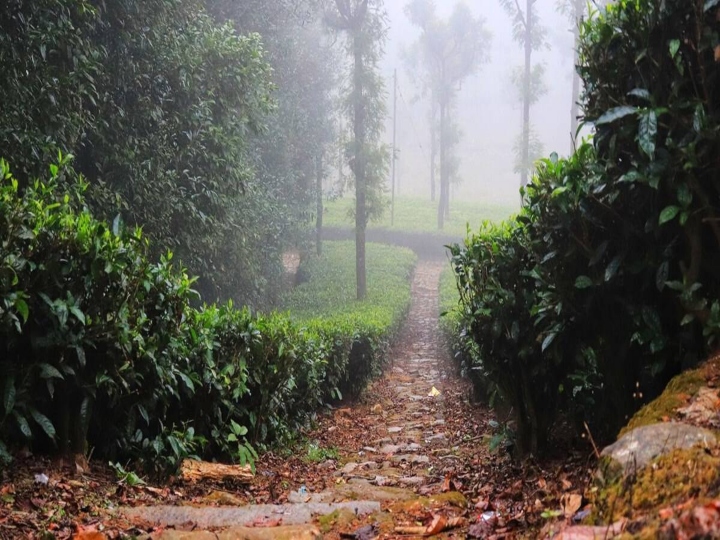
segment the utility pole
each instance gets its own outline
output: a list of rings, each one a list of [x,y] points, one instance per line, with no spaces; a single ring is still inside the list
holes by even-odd
[[[397,120],[397,68],[394,71],[394,91],[393,114],[393,132],[392,155],[391,204],[391,226],[394,226],[394,212],[395,200],[396,178],[396,142]]]

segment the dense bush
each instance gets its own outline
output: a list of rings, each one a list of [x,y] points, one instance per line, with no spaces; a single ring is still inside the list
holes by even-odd
[[[0,61],[4,75],[0,105],[0,154],[12,163],[21,191],[53,163],[58,150],[76,155],[75,167],[90,183],[85,199],[96,217],[112,221],[118,213],[127,224],[141,226],[150,243],[150,257],[156,261],[168,249],[198,280],[194,285],[208,300],[229,299],[258,307],[274,300],[282,276],[281,251],[306,239],[315,193],[318,160],[322,161],[332,136],[331,121],[335,114],[331,97],[337,84],[337,66],[321,27],[323,8],[314,1],[287,2],[198,0],[115,0],[109,3],[84,0],[9,0],[0,2]]]
[[[597,128],[592,145],[584,144],[566,161],[553,156],[540,163],[518,218],[499,228],[482,230],[452,250],[468,335],[479,348],[476,361],[518,413],[519,445],[524,450],[540,451],[559,410],[570,411],[579,419],[596,420],[597,429],[613,431],[638,404],[636,386],[648,399],[668,377],[703,357],[717,339],[720,285],[716,270],[720,245],[720,195],[717,154],[720,87],[715,51],[718,33],[717,2],[619,1],[583,25],[579,70],[585,82],[584,117]]]
[[[363,302],[357,302],[355,289],[354,242],[324,242],[322,256],[310,256],[300,265],[299,274],[305,280],[286,295],[283,302],[284,307],[289,309],[294,320],[307,327],[309,332],[317,334],[334,344],[331,361],[326,375],[332,384],[327,387],[340,391],[335,397],[346,394],[355,396],[372,376],[377,375],[382,368],[389,346],[409,308],[410,300],[409,278],[417,258],[409,249],[377,244],[367,244],[366,260],[368,279],[368,294]]]
[[[157,471],[172,470],[185,456],[194,455],[247,461],[255,455],[252,445],[268,443],[293,431],[341,385],[357,392],[365,378],[349,378],[348,369],[371,371],[380,359],[379,348],[387,342],[388,322],[381,315],[376,322],[349,317],[301,326],[282,314],[258,315],[229,305],[194,308],[189,304],[198,299],[191,279],[166,256],[157,264],[147,259],[148,244],[138,229],[127,231],[117,219],[111,227],[95,219],[84,206],[84,185],[62,159],[47,183],[37,182],[22,194],[5,161],[0,161],[0,372],[0,459],[10,459],[6,442],[31,443],[40,448],[55,445],[62,451],[84,452],[88,443],[98,456],[137,460]],[[357,343],[367,343],[372,353],[353,354]],[[408,290],[407,284],[389,280],[392,287]]]

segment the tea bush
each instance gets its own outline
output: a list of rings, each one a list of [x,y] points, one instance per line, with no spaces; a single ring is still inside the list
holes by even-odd
[[[61,452],[85,452],[90,445],[97,456],[136,461],[156,472],[172,471],[188,455],[252,462],[257,444],[266,444],[293,431],[340,386],[357,393],[367,377],[351,378],[352,370],[363,374],[375,371],[404,306],[364,307],[334,318],[301,325],[282,314],[259,315],[229,304],[193,308],[199,299],[186,272],[173,266],[171,253],[157,263],[148,262],[148,244],[139,229],[127,230],[117,219],[111,226],[94,218],[84,205],[84,184],[62,156],[47,182],[36,182],[21,194],[6,162],[0,163],[0,461],[10,460],[8,441],[47,450],[56,445]],[[409,300],[409,287],[396,279],[410,272],[406,263],[383,283],[401,291],[394,297]]]
[[[327,369],[328,388],[335,390],[334,398],[347,394],[355,397],[370,378],[380,372],[390,344],[410,306],[410,290],[409,279],[416,262],[416,255],[409,249],[370,243],[366,247],[366,260],[368,279],[368,293],[365,301],[357,302],[355,286],[354,242],[324,242],[321,257],[310,256],[302,262],[298,272],[308,280],[296,287],[285,296],[284,305],[297,323],[307,326],[308,332],[319,335],[333,344],[332,360]]]
[[[639,404],[637,385],[648,400],[670,376],[700,360],[717,344],[720,284],[716,270],[720,251],[720,196],[717,154],[720,90],[716,49],[720,27],[717,2],[619,0],[583,24],[579,70],[584,80],[584,118],[596,127],[593,143],[583,143],[568,160],[553,156],[540,162],[518,217],[502,226],[481,229],[451,251],[460,289],[464,327],[480,352],[475,361],[517,411],[519,448],[535,452],[542,449],[559,412],[593,423],[598,434],[610,435]]]

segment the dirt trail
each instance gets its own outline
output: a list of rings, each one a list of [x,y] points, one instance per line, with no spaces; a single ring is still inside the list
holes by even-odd
[[[467,464],[467,458],[454,440],[456,435],[470,432],[466,426],[459,427],[447,416],[464,400],[465,386],[459,382],[439,343],[438,316],[438,280],[444,261],[421,261],[415,271],[412,287],[412,304],[384,376],[371,385],[360,402],[321,417],[318,428],[310,436],[322,448],[338,448],[339,456],[313,463],[264,456],[257,465],[260,479],[269,477],[266,500],[256,500],[272,504],[242,506],[233,508],[143,507],[125,511],[134,519],[142,519],[166,526],[180,526],[190,521],[208,529],[233,525],[295,525],[313,521],[303,534],[336,537],[365,525],[377,525],[377,532],[387,537],[399,534],[403,527],[419,527],[432,520],[445,521],[457,529],[466,523],[467,501],[456,489]],[[175,533],[165,532],[158,538],[176,538]],[[286,531],[281,527],[273,529],[281,538]],[[248,533],[235,530],[238,539]],[[327,515],[318,519],[318,512]]]
[[[420,260],[413,277],[411,307],[383,376],[371,385],[356,404],[320,414],[315,429],[303,435],[307,442],[285,452],[263,454],[256,464],[258,473],[250,484],[201,482],[193,487],[179,483],[154,487],[118,485],[110,470],[95,474],[89,486],[73,489],[75,511],[56,531],[105,531],[109,536],[87,536],[94,539],[117,538],[119,532],[155,539],[174,540],[328,538],[398,538],[437,532],[446,537],[513,538],[543,524],[539,514],[546,506],[556,507],[560,488],[565,491],[579,488],[572,467],[562,471],[565,461],[554,463],[552,472],[535,464],[518,465],[503,452],[490,453],[488,442],[493,435],[493,415],[486,409],[468,404],[469,384],[460,378],[441,343],[438,325],[438,280],[445,261]],[[26,478],[10,478],[17,493],[14,506],[32,508],[39,488],[32,481],[34,469],[28,468]],[[43,529],[42,523],[31,523],[26,512],[11,513],[4,523],[0,508],[0,539],[6,531],[24,532]],[[43,489],[43,501],[67,500],[70,472],[67,467],[50,475],[62,479]],[[96,499],[104,493],[107,501],[100,510]],[[366,535],[341,536],[361,530]]]

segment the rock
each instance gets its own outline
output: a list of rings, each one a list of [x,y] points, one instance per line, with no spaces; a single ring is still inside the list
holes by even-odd
[[[418,486],[424,485],[426,483],[427,479],[423,477],[419,476],[413,476],[411,477],[402,477],[397,480],[399,484],[403,485]]]
[[[686,424],[674,422],[652,424],[636,428],[627,433],[616,442],[603,450],[601,454],[604,457],[609,457],[620,465],[626,473],[643,468],[654,459],[677,449],[686,449],[699,444],[706,446],[713,446],[717,444],[717,439],[713,432]]]
[[[326,515],[338,510],[349,509],[359,516],[367,515],[380,510],[379,501],[355,500],[350,502],[328,503],[315,502],[296,504],[274,505],[264,504],[239,507],[198,507],[161,505],[157,506],[123,507],[119,509],[119,513],[131,520],[140,520],[161,526],[178,526],[192,522],[200,529],[246,526],[265,521],[280,521],[284,525],[296,525],[310,523],[315,515]]]
[[[387,455],[388,454],[394,454],[402,450],[403,448],[402,446],[398,445],[387,444],[385,445],[379,449],[379,453]]]
[[[343,475],[348,475],[353,473],[358,467],[358,463],[354,462],[349,462],[345,464],[345,466],[338,472]]]
[[[430,460],[428,456],[423,455],[405,454],[393,456],[392,461],[396,462],[400,462],[404,461],[413,464],[418,464],[429,463]]]
[[[237,527],[216,533],[202,531],[188,532],[168,530],[140,538],[144,540],[314,540],[323,538],[320,532],[315,526],[309,525],[296,526],[260,527]]]
[[[387,431],[389,432],[387,433],[393,434],[400,433],[403,429],[403,427],[395,426],[393,427],[389,427]]]

